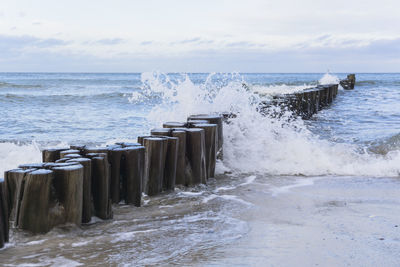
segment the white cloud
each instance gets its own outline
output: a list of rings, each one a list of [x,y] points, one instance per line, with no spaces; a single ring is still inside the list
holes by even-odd
[[[7,15],[0,13],[0,35],[3,61],[16,51],[24,54],[0,67],[5,71],[23,66],[21,58],[30,62],[27,66],[41,68],[39,63],[47,61],[48,70],[64,70],[68,66],[80,66],[86,71],[95,71],[105,68],[110,71],[140,71],[149,69],[168,68],[180,71],[242,70],[249,71],[270,71],[274,68],[290,71],[326,71],[317,67],[327,65],[346,67],[338,61],[338,57],[347,62],[351,53],[353,71],[366,68],[366,57],[374,61],[374,66],[393,66],[393,71],[397,70],[393,63],[398,61],[397,48],[400,35],[400,21],[398,1],[387,0],[323,1],[310,0],[296,1],[283,0],[279,1],[252,0],[246,1],[231,0],[203,1],[160,0],[138,1],[119,0],[111,1],[45,0],[39,1],[20,0],[17,5],[15,1],[4,0],[1,8],[7,11]]]

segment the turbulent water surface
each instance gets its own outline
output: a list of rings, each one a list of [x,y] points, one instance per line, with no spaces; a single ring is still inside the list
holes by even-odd
[[[400,198],[400,74],[357,74],[356,88],[352,91],[341,90],[331,106],[305,122],[286,111],[281,118],[270,118],[257,113],[258,103],[269,98],[271,94],[293,92],[319,84],[337,83],[346,74],[167,74],[154,72],[137,74],[35,73],[0,73],[0,174],[23,163],[37,162],[41,160],[40,149],[44,147],[83,143],[98,145],[110,144],[116,141],[130,141],[167,121],[185,120],[189,114],[229,111],[238,115],[224,126],[224,160],[217,164],[217,174],[207,185],[190,188],[177,188],[175,192],[152,198],[145,197],[143,206],[139,208],[123,205],[114,206],[114,219],[109,222],[94,218],[91,223],[80,228],[69,226],[57,228],[44,235],[33,236],[15,229],[11,230],[11,241],[0,253],[0,261],[4,266],[27,265],[32,266],[63,265],[70,266],[107,264],[112,265],[151,265],[170,264],[228,266],[236,264],[253,266],[312,265],[377,265],[396,266],[400,252]]]

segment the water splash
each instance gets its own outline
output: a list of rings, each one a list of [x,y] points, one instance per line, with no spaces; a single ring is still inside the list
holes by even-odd
[[[188,115],[199,113],[226,112],[232,112],[238,116],[224,127],[224,160],[222,169],[240,173],[260,173],[274,175],[352,175],[375,176],[398,176],[400,172],[400,151],[396,150],[384,155],[379,155],[369,152],[364,148],[349,144],[339,144],[324,140],[309,131],[302,120],[294,117],[290,112],[284,110],[282,116],[278,118],[272,118],[261,115],[257,110],[261,100],[259,95],[253,92],[243,85],[245,82],[239,74],[226,74],[217,84],[213,83],[213,73],[208,77],[205,82],[201,84],[192,82],[187,74],[181,74],[179,79],[172,80],[166,74],[156,73],[144,73],[142,77],[143,86],[142,97],[152,97],[156,94],[160,99],[158,104],[153,107],[147,118],[153,127],[159,127],[164,121],[184,121]],[[327,72],[318,83],[336,83],[340,79]]]
[[[0,143],[0,152],[1,150],[0,159],[0,177],[3,177],[4,172],[12,169],[17,168],[18,165],[28,163],[37,162],[41,162],[41,153],[38,146],[34,141],[30,144],[22,144],[6,142],[7,143]]]
[[[324,76],[319,80],[319,84],[323,85],[330,84],[339,84],[340,80],[337,76],[333,75],[328,72],[329,73],[324,74]]]

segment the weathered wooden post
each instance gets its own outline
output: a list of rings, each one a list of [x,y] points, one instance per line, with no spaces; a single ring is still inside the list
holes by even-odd
[[[152,137],[143,137],[139,140],[142,141],[145,148],[145,160],[144,179],[143,187],[144,191],[147,195],[152,196],[159,194],[162,190],[163,179],[164,175],[165,162],[168,143],[168,138],[151,136]]]
[[[179,139],[176,137],[168,137],[167,150],[166,158],[165,163],[165,167],[163,181],[163,190],[174,190],[176,182],[176,178],[177,166],[178,155]]]
[[[54,162],[59,159],[60,159],[60,152],[66,150],[70,150],[67,148],[49,148],[51,149],[46,149],[42,150],[42,161],[45,162]]]
[[[356,83],[356,79],[355,74],[348,74],[347,76],[347,80],[349,81],[350,87],[349,85],[350,89],[354,89],[355,83]]]
[[[191,177],[187,175],[188,181],[186,181],[188,185],[193,185],[201,183],[206,183],[207,177],[206,169],[205,148],[205,143],[204,130],[199,128],[189,128],[186,130],[187,140],[187,153],[189,162],[191,167],[192,175]]]
[[[125,185],[123,189],[123,193],[126,204],[133,204],[134,206],[141,207],[142,184],[144,172],[145,151],[145,147],[141,146],[131,146],[123,148],[124,150],[123,154],[124,158],[124,162],[125,176],[123,184]]]
[[[176,181],[177,163],[178,159],[179,141],[178,137],[172,137],[173,128],[162,128],[158,129],[151,129],[151,135],[156,136],[162,136],[167,137],[168,141],[166,159],[165,163],[165,167],[163,181],[163,190],[174,190]]]
[[[110,149],[108,153],[109,154],[110,164],[111,179],[110,184],[110,197],[113,203],[119,203],[122,199],[120,194],[121,192],[122,180],[123,180],[122,176],[124,176],[123,169],[121,169],[121,165],[123,157],[123,151],[124,151],[122,147],[117,147]]]
[[[310,101],[311,101],[310,93],[307,91],[303,91],[302,111],[302,116],[304,119],[308,119],[310,117],[311,109]]]
[[[65,223],[73,223],[77,225],[81,225],[82,219],[82,209],[83,187],[83,181],[84,173],[83,166],[79,164],[76,165],[51,168],[54,173],[54,187],[57,193],[58,199],[64,207],[65,213]]]
[[[302,92],[297,92],[295,93],[297,106],[296,107],[296,115],[299,116],[303,114],[303,109],[304,93]]]
[[[92,190],[94,209],[94,214],[98,217],[102,219],[110,219],[113,217],[111,200],[110,197],[110,168],[107,155],[106,153],[88,153],[85,155],[92,160],[92,180],[91,182],[92,186]]]
[[[314,114],[316,113],[316,93],[314,89],[312,88],[310,89],[306,89],[305,91],[308,98],[307,117],[308,118],[309,118]]]
[[[0,179],[0,248],[1,248],[5,245],[3,244],[9,241],[9,227],[8,210],[7,191],[5,186],[5,182],[1,177]]]
[[[218,127],[218,146],[218,150],[221,150],[223,146],[223,117],[220,115],[207,115],[201,114],[203,115],[195,115],[189,116],[188,120],[207,120],[212,124],[216,124]]]
[[[82,199],[82,223],[88,223],[91,221],[92,213],[92,202],[93,204],[92,197],[91,187],[92,173],[92,167],[91,160],[88,158],[75,158],[77,159],[72,159],[67,161],[67,163],[77,163],[82,165],[83,167],[83,186],[82,190],[83,194]]]
[[[334,94],[333,96],[335,99],[338,93],[338,84],[335,84],[334,87]]]
[[[186,130],[184,129],[173,129],[171,135],[179,139],[178,144],[177,166],[176,169],[176,177],[175,184],[182,185],[186,185],[186,177],[185,173],[186,165]]]
[[[333,87],[334,86],[330,85],[328,87],[328,102],[330,105],[333,101]]]
[[[38,170],[34,170],[28,173],[23,179],[21,194],[20,198],[17,203],[16,226],[19,228],[30,231],[34,233],[45,233],[49,231],[53,225],[55,220],[50,219],[50,210],[52,207],[50,206],[52,195],[52,185],[54,177],[53,171],[49,170],[40,169]],[[61,210],[64,212],[61,216],[66,216],[67,210]]]
[[[329,86],[324,85],[322,86],[324,94],[324,98],[323,100],[324,106],[328,106],[329,104]]]
[[[217,153],[217,145],[218,141],[217,136],[217,125],[215,124],[206,124],[200,123],[202,124],[194,124],[193,128],[200,128],[204,130],[205,136],[205,155],[206,163],[207,175],[207,179],[215,176],[216,157]]]
[[[22,196],[23,186],[23,180],[26,175],[34,169],[14,169],[5,172],[4,182],[4,186],[6,191],[8,216],[7,218],[11,221],[15,221],[17,210],[17,202],[19,197]]]
[[[141,199],[142,185],[144,166],[144,146],[139,146],[136,142],[134,146],[117,147],[117,146],[110,148],[109,152],[111,164],[111,197],[113,202],[118,203],[124,199],[126,204],[132,204],[139,207],[141,204]]]

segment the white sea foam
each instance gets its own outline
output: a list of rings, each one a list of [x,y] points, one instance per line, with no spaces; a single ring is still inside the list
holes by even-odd
[[[23,164],[37,162],[35,163],[41,162],[41,153],[39,148],[37,144],[34,142],[30,144],[1,143],[0,144],[0,176],[3,177],[4,172],[8,170],[17,168],[18,165]]]
[[[319,84],[323,85],[330,84],[339,84],[340,80],[338,77],[329,73],[327,73],[319,80]]]
[[[253,206],[253,204],[242,199],[234,195],[218,195],[212,194],[207,197],[205,197],[202,201],[202,203],[206,203],[214,199],[219,198],[226,199],[224,200],[234,201],[238,202],[247,206]]]
[[[307,88],[313,87],[310,85],[305,85],[307,84],[301,85],[287,85],[283,84],[281,85],[277,85],[263,86],[259,85],[253,86],[250,87],[254,93],[261,95],[267,95],[286,94],[293,93],[301,91]]]
[[[258,95],[243,87],[243,79],[237,74],[226,75],[222,82],[217,85],[211,83],[212,75],[202,84],[194,84],[187,75],[182,75],[181,79],[176,82],[169,80],[167,75],[158,73],[147,73],[142,75],[142,80],[145,85],[141,93],[147,97],[157,94],[161,99],[161,103],[153,108],[149,114],[148,119],[153,127],[158,127],[165,121],[184,121],[190,114],[217,112],[231,112],[237,115],[236,119],[231,119],[230,123],[224,125],[224,160],[222,169],[240,173],[258,173],[276,175],[306,175],[310,176],[327,175],[398,176],[400,171],[400,150],[392,151],[384,156],[365,152],[361,153],[356,145],[333,143],[319,138],[309,131],[301,119],[293,120],[290,113],[286,112],[280,119],[262,116],[257,110],[260,99]],[[337,82],[339,78],[327,73],[319,82],[323,84]]]
[[[276,196],[283,193],[287,193],[291,191],[290,190],[294,188],[306,186],[310,186],[314,184],[315,180],[317,180],[317,178],[311,179],[313,178],[305,178],[303,179],[299,179],[297,180],[292,184],[279,187],[274,187],[270,189],[272,192],[272,196]]]
[[[112,234],[112,235],[114,238],[115,239],[111,240],[111,243],[117,243],[123,241],[129,241],[133,239],[137,234],[143,233],[147,233],[157,231],[156,229],[148,229],[150,230],[133,231],[129,232],[117,233]]]

